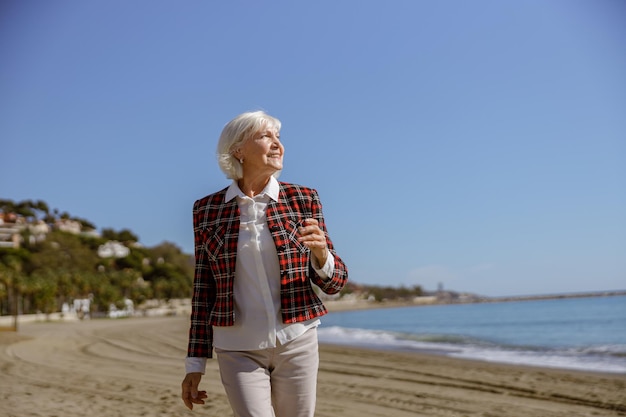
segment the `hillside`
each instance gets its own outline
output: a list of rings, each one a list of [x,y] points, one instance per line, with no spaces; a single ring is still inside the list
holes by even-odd
[[[76,299],[89,304],[89,312],[95,315],[109,311],[111,305],[124,308],[127,298],[138,304],[150,299],[188,298],[191,293],[193,270],[193,259],[172,243],[165,242],[153,247],[143,247],[139,245],[137,236],[127,229],[119,231],[104,229],[98,234],[94,225],[86,220],[74,217],[56,210],[50,211],[46,203],[27,201],[17,203],[9,200],[0,200],[0,314],[52,313],[74,305]]]

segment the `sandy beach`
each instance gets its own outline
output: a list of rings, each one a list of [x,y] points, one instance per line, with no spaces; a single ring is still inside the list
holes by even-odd
[[[187,316],[22,324],[18,332],[0,332],[0,415],[15,417],[38,416],[53,417],[94,416],[232,416],[220,381],[216,362],[211,360],[201,387],[209,392],[209,402],[191,412],[187,410],[180,399],[179,387],[182,379],[188,324]],[[434,355],[387,352],[323,345],[321,349],[317,413],[318,417],[383,417],[436,416],[529,417],[626,416],[626,375],[600,374],[505,365],[453,359]]]

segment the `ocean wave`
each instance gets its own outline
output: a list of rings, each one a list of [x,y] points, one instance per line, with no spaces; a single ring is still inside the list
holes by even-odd
[[[338,326],[322,327],[318,330],[320,342],[324,343],[383,349],[432,353],[461,358],[513,364],[616,373],[626,373],[626,345],[607,345],[559,348],[551,348],[532,346],[518,346],[501,344],[494,341],[460,335],[430,334],[417,334],[343,327]]]

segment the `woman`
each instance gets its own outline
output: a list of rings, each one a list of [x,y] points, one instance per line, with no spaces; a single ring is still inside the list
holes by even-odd
[[[312,283],[328,294],[340,292],[347,280],[347,268],[334,250],[326,229],[318,194],[314,189],[276,181],[283,167],[284,148],[280,140],[281,121],[258,110],[239,115],[224,127],[218,143],[218,158],[220,167],[232,182],[229,187],[196,201],[193,210],[196,267],[186,370],[187,374],[182,384],[182,397],[186,406],[192,410],[194,404],[203,404],[208,394],[197,390],[207,361],[215,350],[223,384],[235,417],[313,417],[315,408],[318,355],[317,327],[327,310],[312,288]]]

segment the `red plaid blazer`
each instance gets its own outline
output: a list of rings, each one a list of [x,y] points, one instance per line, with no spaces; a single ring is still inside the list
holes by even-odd
[[[268,226],[276,246],[279,260],[281,288],[281,315],[284,323],[300,322],[327,314],[327,310],[312,288],[311,281],[325,293],[332,294],[339,292],[347,282],[348,272],[346,266],[334,250],[324,222],[321,203],[316,190],[296,185],[279,182],[279,195],[277,203],[270,199],[266,212]],[[189,335],[188,357],[212,357],[213,326],[231,326],[234,322],[233,291],[240,220],[240,212],[235,198],[225,203],[226,188],[194,202],[193,214],[195,253],[195,270],[191,320]],[[319,277],[311,265],[310,250],[297,241],[298,229],[306,218],[315,218],[326,235],[328,247],[335,259],[334,275],[325,280]]]

